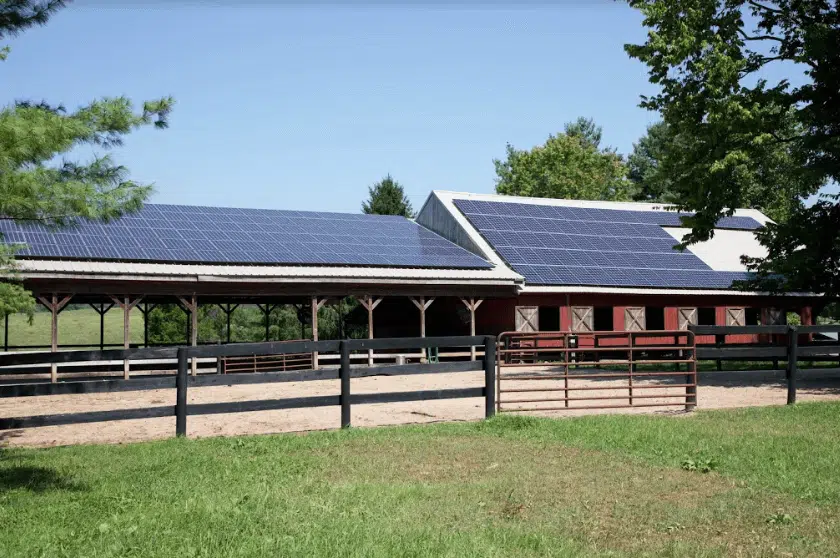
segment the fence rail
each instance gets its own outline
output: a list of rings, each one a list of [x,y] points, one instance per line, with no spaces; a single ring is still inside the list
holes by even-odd
[[[330,406],[341,406],[341,427],[351,426],[350,409],[353,404],[385,403],[481,397],[485,397],[485,417],[495,413],[495,337],[472,336],[331,341],[302,341],[200,346],[109,351],[73,351],[58,353],[0,355],[0,366],[29,364],[86,362],[99,360],[177,358],[177,375],[137,377],[130,379],[63,380],[55,383],[23,383],[0,386],[0,398],[151,390],[176,388],[176,405],[145,408],[0,418],[0,429],[24,428],[176,416],[176,436],[186,436],[187,416],[197,415]],[[188,372],[190,359],[288,355],[316,352],[339,351],[340,367],[335,368],[190,376]],[[188,404],[187,396],[189,387],[297,382],[338,379],[340,388],[336,395],[230,402]],[[386,374],[409,375],[478,371],[485,371],[485,387],[459,388],[402,392],[351,394],[350,379]],[[483,344],[485,358],[481,361],[468,361],[380,366],[350,366],[350,352],[371,349],[420,349],[430,347],[467,347]]]
[[[497,412],[545,411],[684,406],[687,411],[696,407],[696,379],[694,334],[687,331],[634,331],[630,332],[507,332],[499,336],[497,387]],[[686,364],[686,371],[673,370],[674,365]]]
[[[840,344],[837,340],[813,341],[810,337],[816,333],[831,333],[840,334],[840,326],[834,325],[800,326],[781,325],[749,326],[701,326],[691,325],[688,329],[698,335],[714,335],[719,339],[727,335],[748,333],[770,335],[784,338],[784,344],[765,343],[742,346],[735,345],[697,346],[697,360],[735,360],[739,361],[762,360],[786,361],[785,373],[787,385],[787,404],[793,404],[796,400],[800,360],[809,360],[820,359],[840,361]]]

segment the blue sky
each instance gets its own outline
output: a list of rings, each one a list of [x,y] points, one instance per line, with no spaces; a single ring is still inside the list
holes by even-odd
[[[266,2],[220,3],[144,1],[111,3],[89,0],[74,3],[43,27],[33,29],[10,41],[12,53],[3,66],[2,99],[45,99],[74,107],[101,96],[126,95],[137,102],[171,94],[177,102],[168,131],[142,130],[131,135],[113,157],[130,169],[135,179],[156,184],[155,203],[347,211],[358,211],[370,185],[389,172],[403,184],[417,210],[432,188],[491,193],[494,186],[493,158],[502,156],[507,141],[520,148],[531,148],[578,116],[593,117],[604,129],[604,142],[626,153],[657,115],[638,108],[639,95],[653,92],[642,63],[629,59],[621,46],[645,39],[640,16],[623,3],[596,0],[540,3],[506,9],[501,3],[479,6],[411,3],[338,6],[320,2],[314,5]]]

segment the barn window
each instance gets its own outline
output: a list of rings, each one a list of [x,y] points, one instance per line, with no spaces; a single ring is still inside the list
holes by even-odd
[[[572,331],[581,332],[589,332],[593,331],[593,307],[571,307],[572,321]]]
[[[639,331],[647,329],[646,324],[645,308],[641,307],[626,307],[624,313],[624,327],[625,331]]]
[[[538,319],[539,331],[549,331],[551,332],[560,330],[560,311],[559,307],[553,306],[540,306],[538,312]]]
[[[713,307],[708,307],[704,308],[698,308],[698,325],[711,326],[717,325],[716,322],[716,309]]]
[[[593,313],[594,331],[614,331],[613,316],[613,307],[594,307]]]
[[[745,309],[741,307],[726,307],[726,326],[745,326]]]
[[[757,308],[747,308],[745,311],[745,325],[749,326],[752,325],[761,325],[761,310]]]
[[[646,330],[665,330],[665,312],[664,307],[645,307],[646,321]]]
[[[677,309],[677,325],[679,330],[685,330],[689,328],[689,326],[697,324],[697,319],[698,309],[695,307],[681,307]]]
[[[786,324],[786,316],[784,312],[776,308],[766,308],[763,312],[761,321],[763,325],[782,325]]]

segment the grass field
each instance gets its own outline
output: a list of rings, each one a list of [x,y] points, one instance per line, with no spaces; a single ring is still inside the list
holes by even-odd
[[[99,315],[91,308],[69,308],[59,313],[59,345],[99,344],[100,329]],[[34,345],[50,346],[50,326],[51,316],[49,312],[35,312],[33,324],[29,323],[27,317],[21,314],[9,316],[9,344],[13,346]],[[105,343],[119,344],[123,343],[123,314],[121,309],[115,307],[105,314]],[[131,314],[130,330],[132,343],[143,343],[143,314],[135,309]],[[1,320],[0,328],[4,327]]]
[[[840,549],[840,436],[840,404],[819,403],[732,411],[700,412],[681,418],[658,416],[598,416],[560,420],[507,416],[483,422],[228,439],[178,440],[119,446],[82,446],[35,450],[6,449],[0,461],[0,556],[17,556],[206,556],[431,556],[827,556]]]

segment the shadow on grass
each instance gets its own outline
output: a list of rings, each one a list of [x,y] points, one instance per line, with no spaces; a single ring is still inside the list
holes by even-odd
[[[15,459],[7,446],[9,438],[21,436],[21,430],[12,430],[0,433],[0,493],[20,489],[38,493],[53,491],[75,491],[86,490],[85,486],[74,480],[69,476],[53,468],[14,463]]]
[[[45,467],[12,465],[10,466],[0,466],[0,493],[18,489],[24,489],[32,492],[67,491],[83,491],[85,487],[57,470]]]

